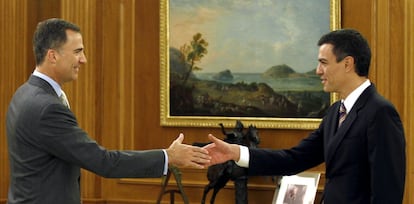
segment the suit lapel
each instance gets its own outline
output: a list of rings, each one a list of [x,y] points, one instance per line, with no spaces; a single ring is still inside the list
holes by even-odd
[[[334,117],[330,120],[335,122],[330,123],[329,133],[325,136],[327,137],[326,141],[326,163],[329,163],[334,156],[339,146],[343,140],[346,136],[348,131],[352,128],[352,124],[356,121],[358,117],[358,113],[361,108],[363,108],[370,95],[376,91],[374,85],[371,85],[363,92],[357,100],[350,112],[347,115],[346,119],[342,124],[340,128],[337,128],[337,124],[339,116],[339,109],[340,103],[336,103],[334,110],[338,110],[336,114],[332,114]]]

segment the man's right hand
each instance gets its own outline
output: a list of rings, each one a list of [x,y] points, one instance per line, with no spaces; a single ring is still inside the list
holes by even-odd
[[[182,143],[184,139],[184,134],[180,133],[179,137],[174,141],[166,151],[167,152],[169,165],[175,166],[179,168],[198,168],[200,169],[206,167],[210,162],[211,158],[208,153],[208,150],[198,147],[185,144]]]
[[[223,163],[230,160],[239,161],[240,157],[240,149],[239,145],[235,144],[231,144],[223,141],[217,138],[211,134],[209,134],[208,136],[209,140],[213,143],[207,145],[203,147],[204,149],[208,150],[210,157],[211,157],[209,165],[213,165],[221,163]]]

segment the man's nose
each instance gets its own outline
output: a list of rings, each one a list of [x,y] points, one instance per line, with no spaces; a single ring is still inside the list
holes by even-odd
[[[318,75],[322,75],[323,73],[320,63],[318,63],[318,65],[316,69],[316,74]]]
[[[85,54],[82,54],[81,59],[80,57],[80,61],[82,64],[86,64],[87,63],[87,59]]]

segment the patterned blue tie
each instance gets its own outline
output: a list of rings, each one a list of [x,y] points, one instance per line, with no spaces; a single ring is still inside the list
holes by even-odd
[[[338,128],[339,128],[345,119],[347,114],[346,113],[346,109],[343,102],[341,102],[341,105],[339,111],[339,119]]]

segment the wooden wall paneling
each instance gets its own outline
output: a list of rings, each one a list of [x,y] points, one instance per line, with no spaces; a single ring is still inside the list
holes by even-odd
[[[159,122],[159,108],[160,80],[159,49],[159,1],[144,0],[142,1],[137,1],[135,7],[136,12],[135,21],[136,22],[135,35],[136,40],[135,43],[136,50],[135,57],[137,62],[135,68],[136,87],[135,92],[136,97],[135,106],[135,116],[137,119],[135,125],[137,131],[134,147],[138,149],[159,148],[166,148],[172,140],[169,140],[162,131]]]
[[[103,85],[103,110],[104,118],[111,118],[111,120],[104,120],[102,128],[102,141],[105,146],[114,149],[135,149],[134,145],[136,137],[136,132],[135,121],[141,119],[135,116],[135,83],[138,83],[135,77],[136,68],[135,61],[135,34],[136,30],[135,25],[135,5],[136,1],[130,0],[123,0],[121,1],[110,1],[98,2],[102,4],[102,31],[103,35],[102,42],[103,46],[102,71],[103,69],[102,80],[106,82]],[[103,191],[105,199],[123,199],[122,190],[130,191],[128,187],[118,188],[123,184],[118,184],[119,179],[103,179],[104,185]]]
[[[102,44],[100,53],[102,56],[102,74],[101,79],[102,85],[102,102],[103,108],[102,117],[107,119],[102,121],[102,143],[109,148],[116,148],[120,146],[118,138],[119,137],[118,133],[120,132],[118,123],[120,115],[118,110],[120,105],[119,104],[119,68],[120,61],[119,57],[120,47],[119,41],[121,33],[119,23],[120,14],[119,3],[115,1],[102,1],[102,14],[100,18],[102,22],[102,41],[98,43]]]
[[[135,49],[136,51],[135,42],[135,2],[137,1],[129,0],[125,0],[120,3],[119,7],[120,11],[119,22],[121,32],[119,42],[120,49],[119,50],[119,55],[120,63],[118,67],[119,71],[119,82],[120,117],[119,124],[120,128],[119,137],[119,148],[124,149],[134,149],[135,133],[135,121],[139,119],[139,117],[136,118],[134,114],[135,106],[135,94],[136,85],[135,74],[136,66]]]
[[[390,26],[390,18],[389,1],[373,1],[372,4],[373,13],[372,14],[372,28],[371,26],[372,34],[372,42],[371,40],[372,48],[372,54],[373,58],[372,62],[373,64],[373,68],[371,74],[375,76],[373,80],[379,92],[384,95],[388,95],[390,90],[386,88],[389,86],[389,82],[388,78],[389,74],[384,68],[389,67],[390,63],[390,59],[384,56],[390,56],[390,33],[388,29]]]
[[[414,2],[411,0],[405,0],[404,5],[404,11],[405,18],[404,25],[405,29],[404,34],[404,69],[403,76],[400,77],[404,79],[404,115],[403,120],[405,127],[406,140],[407,168],[406,180],[405,197],[404,203],[409,204],[414,203],[414,196],[412,193],[414,189],[414,122],[414,96],[413,98],[414,90],[414,79],[413,81],[414,74],[413,70],[414,64],[414,35],[413,37],[414,29]]]
[[[102,13],[101,17],[102,25],[102,30],[100,31],[103,35],[101,45],[102,43],[102,79],[102,101],[103,109],[102,114],[102,144],[109,149],[116,149],[120,146],[119,141],[119,135],[120,129],[118,121],[120,116],[119,109],[119,70],[118,72],[120,61],[119,56],[120,48],[119,41],[121,33],[119,23],[120,13],[119,2],[113,1],[102,1]],[[102,191],[104,199],[110,199],[118,194],[116,184],[112,179],[102,179],[103,186]]]
[[[404,35],[404,24],[400,22],[404,22],[403,1],[401,0],[394,1],[375,1],[372,3],[374,11],[372,19],[373,40],[372,44],[374,45],[373,52],[372,51],[374,68],[373,74],[375,77],[373,81],[380,93],[393,102],[400,114],[403,112],[403,91],[394,91],[396,90],[404,90],[404,81],[400,80],[401,76],[401,72],[397,72],[396,69],[404,67],[404,49],[403,45]]]
[[[367,39],[371,44],[371,29],[372,25],[371,18],[373,12],[372,3],[373,0],[357,1],[359,0],[341,0],[341,16],[342,28],[353,28],[359,30],[363,35],[367,37]]]
[[[405,46],[404,37],[404,31],[406,30],[405,23],[404,24],[405,19],[404,0],[391,0],[390,3],[390,26],[389,28],[391,37],[390,40],[390,55],[386,58],[390,58],[390,62],[389,67],[386,68],[389,74],[389,95],[386,96],[390,99],[396,107],[402,117],[404,117],[404,98],[409,95],[404,95],[405,82],[401,75],[404,71],[404,44]]]
[[[14,92],[20,85],[26,81],[28,75],[25,62],[27,57],[21,50],[25,50],[25,46],[28,42],[27,35],[25,37],[27,20],[26,14],[27,8],[25,1],[21,0],[11,1],[2,1],[0,3],[1,8],[0,17],[0,42],[0,62],[2,66],[0,68],[0,91],[1,95],[0,108],[0,184],[0,202],[4,202],[7,197],[9,178],[9,168],[7,147],[6,128],[5,118],[9,102]]]

